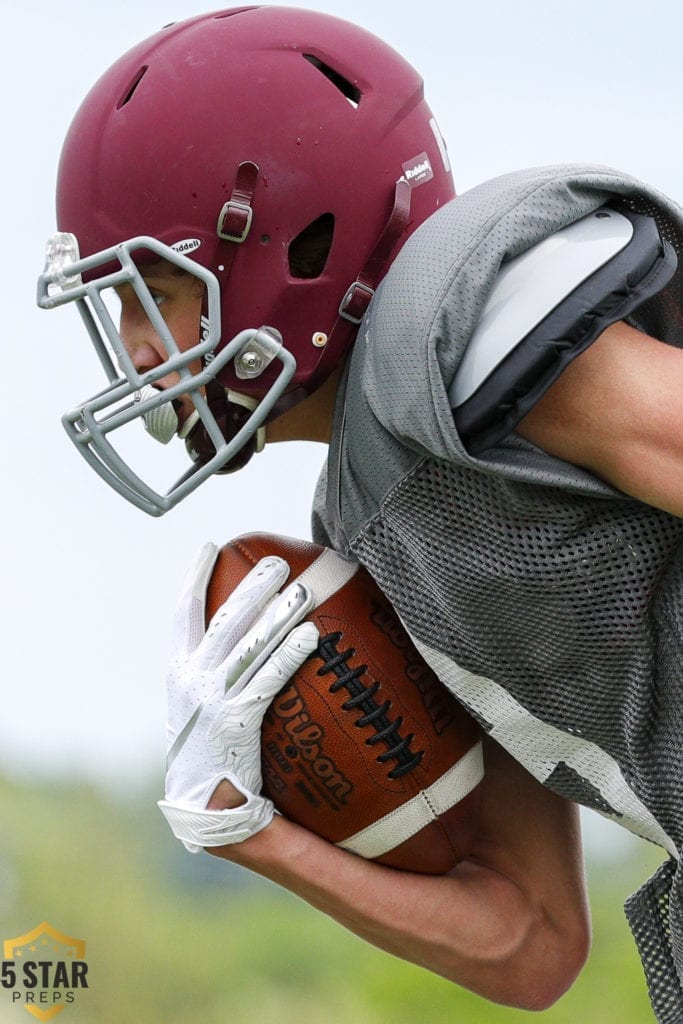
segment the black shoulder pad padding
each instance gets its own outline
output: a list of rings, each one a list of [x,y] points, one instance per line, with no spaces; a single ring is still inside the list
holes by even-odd
[[[633,223],[634,234],[625,248],[578,286],[531,331],[526,335],[467,400],[453,411],[455,424],[462,440],[473,455],[493,446],[510,433],[573,359],[587,349],[609,325],[622,319],[666,285],[676,271],[677,257],[674,248],[661,238],[655,220],[619,206],[619,212]]]

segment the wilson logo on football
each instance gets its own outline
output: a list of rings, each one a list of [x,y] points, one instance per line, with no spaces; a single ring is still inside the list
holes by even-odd
[[[338,769],[334,761],[323,754],[321,743],[324,735],[322,728],[311,720],[304,699],[295,684],[291,683],[274,701],[270,712],[281,724],[286,735],[293,745],[292,749],[285,747],[284,752],[289,758],[301,756],[309,763],[312,773],[337,800],[343,804],[353,789],[352,785]]]
[[[289,581],[306,588],[313,601],[305,617],[318,629],[318,645],[274,699],[263,720],[261,735],[263,792],[284,817],[362,857],[405,870],[443,875],[467,856],[478,827],[481,788],[484,771],[480,729],[422,659],[381,590],[364,567],[332,550],[306,541],[269,534],[248,534],[234,539],[221,548],[207,590],[205,617],[207,625],[231,592],[261,558],[279,556],[290,566]]]

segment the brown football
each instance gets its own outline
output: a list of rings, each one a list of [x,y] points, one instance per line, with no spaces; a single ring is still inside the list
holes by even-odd
[[[474,721],[454,699],[423,660],[384,595],[365,570],[332,551],[309,542],[267,534],[247,534],[222,547],[207,592],[207,622],[245,574],[265,555],[278,555],[290,563],[290,581],[298,577],[314,592],[315,608],[305,617],[315,623],[320,633],[319,647],[274,699],[261,729],[264,790],[282,814],[328,840],[360,855],[397,868],[432,874],[444,874],[467,856],[478,821],[480,787],[483,771],[480,730]]]

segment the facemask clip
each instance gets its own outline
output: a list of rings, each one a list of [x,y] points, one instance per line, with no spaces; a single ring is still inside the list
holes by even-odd
[[[278,331],[271,327],[261,327],[235,357],[234,364],[235,373],[238,378],[244,380],[255,379],[261,375],[279,354],[283,346],[282,337]]]
[[[47,294],[51,296],[82,285],[81,275],[68,275],[68,268],[80,259],[79,245],[75,236],[67,232],[57,232],[49,239],[46,246],[46,260],[43,274],[50,276],[50,282]]]

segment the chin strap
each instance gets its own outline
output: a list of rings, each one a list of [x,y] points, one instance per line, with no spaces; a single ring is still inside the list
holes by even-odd
[[[355,335],[378,285],[385,273],[398,244],[407,229],[410,219],[412,188],[408,181],[402,177],[396,183],[392,209],[384,228],[356,279],[348,288],[340,304],[337,318],[329,334],[326,350],[346,352],[355,339]],[[273,419],[283,414],[306,398],[314,388],[301,385],[282,396],[274,407],[269,419]],[[316,387],[333,371],[333,365],[316,380]],[[331,345],[333,339],[340,344]]]
[[[356,279],[348,288],[339,306],[338,315],[329,336],[344,342],[344,350],[351,344],[363,317],[401,237],[405,232],[410,220],[411,186],[404,177],[396,182],[392,209],[386,225]],[[218,226],[218,235],[224,239],[238,244],[244,241],[251,225],[251,201],[258,172],[256,164],[246,162],[240,165],[232,196],[222,209]],[[239,431],[258,404],[258,399],[225,388],[214,380],[206,389],[207,401],[227,441]],[[183,434],[188,452],[193,461],[205,464],[215,455],[215,448],[198,416],[185,425]],[[243,467],[256,452],[260,452],[265,444],[265,427],[263,425],[232,460],[219,470],[217,475],[233,472]],[[282,397],[272,410],[269,419],[274,419],[307,395],[298,388]],[[233,257],[237,248],[231,246]]]
[[[178,417],[172,402],[168,401],[142,415],[145,430],[158,442],[165,445],[175,436],[178,426]],[[155,397],[159,395],[160,389],[150,385],[145,385],[134,393],[134,402],[139,403]]]
[[[223,240],[239,244],[245,241],[251,227],[253,213],[251,204],[258,177],[259,169],[257,165],[250,161],[240,163],[230,198],[223,206],[219,215],[217,225],[217,235]],[[236,250],[230,249],[233,257]]]
[[[223,205],[218,218],[216,232],[218,237],[233,244],[227,247],[223,259],[222,275],[226,282],[239,245],[248,237],[252,222],[252,200],[259,173],[258,165],[250,161],[243,161],[239,166],[230,199]],[[258,400],[234,391],[227,390],[215,380],[206,386],[206,399],[226,441],[230,441],[239,431],[258,404]],[[179,435],[184,441],[189,455],[193,462],[205,465],[215,454],[215,448],[197,412],[194,412],[184,425]],[[216,475],[231,473],[245,465],[254,453],[262,450],[265,444],[265,427],[261,427],[233,459],[219,470]]]
[[[402,177],[396,183],[393,208],[384,229],[371,253],[356,279],[348,288],[339,306],[339,317],[358,327],[374,294],[376,288],[383,275],[395,247],[409,222],[412,190],[408,181]]]
[[[256,409],[259,404],[259,400],[254,397],[228,389],[226,391],[226,401],[242,407],[252,412]],[[266,429],[265,425],[258,428],[254,436],[254,454],[259,453],[264,449],[266,441]]]
[[[251,413],[258,404],[258,399],[225,388],[215,380],[206,385],[206,399],[212,413],[226,441],[230,441],[246,423]],[[215,447],[202,421],[197,416],[187,432],[185,439],[186,450],[194,463],[204,464],[215,456]],[[264,449],[266,429],[263,425],[245,443],[236,456],[217,471],[216,476],[231,473],[241,468],[251,459],[252,455]]]

